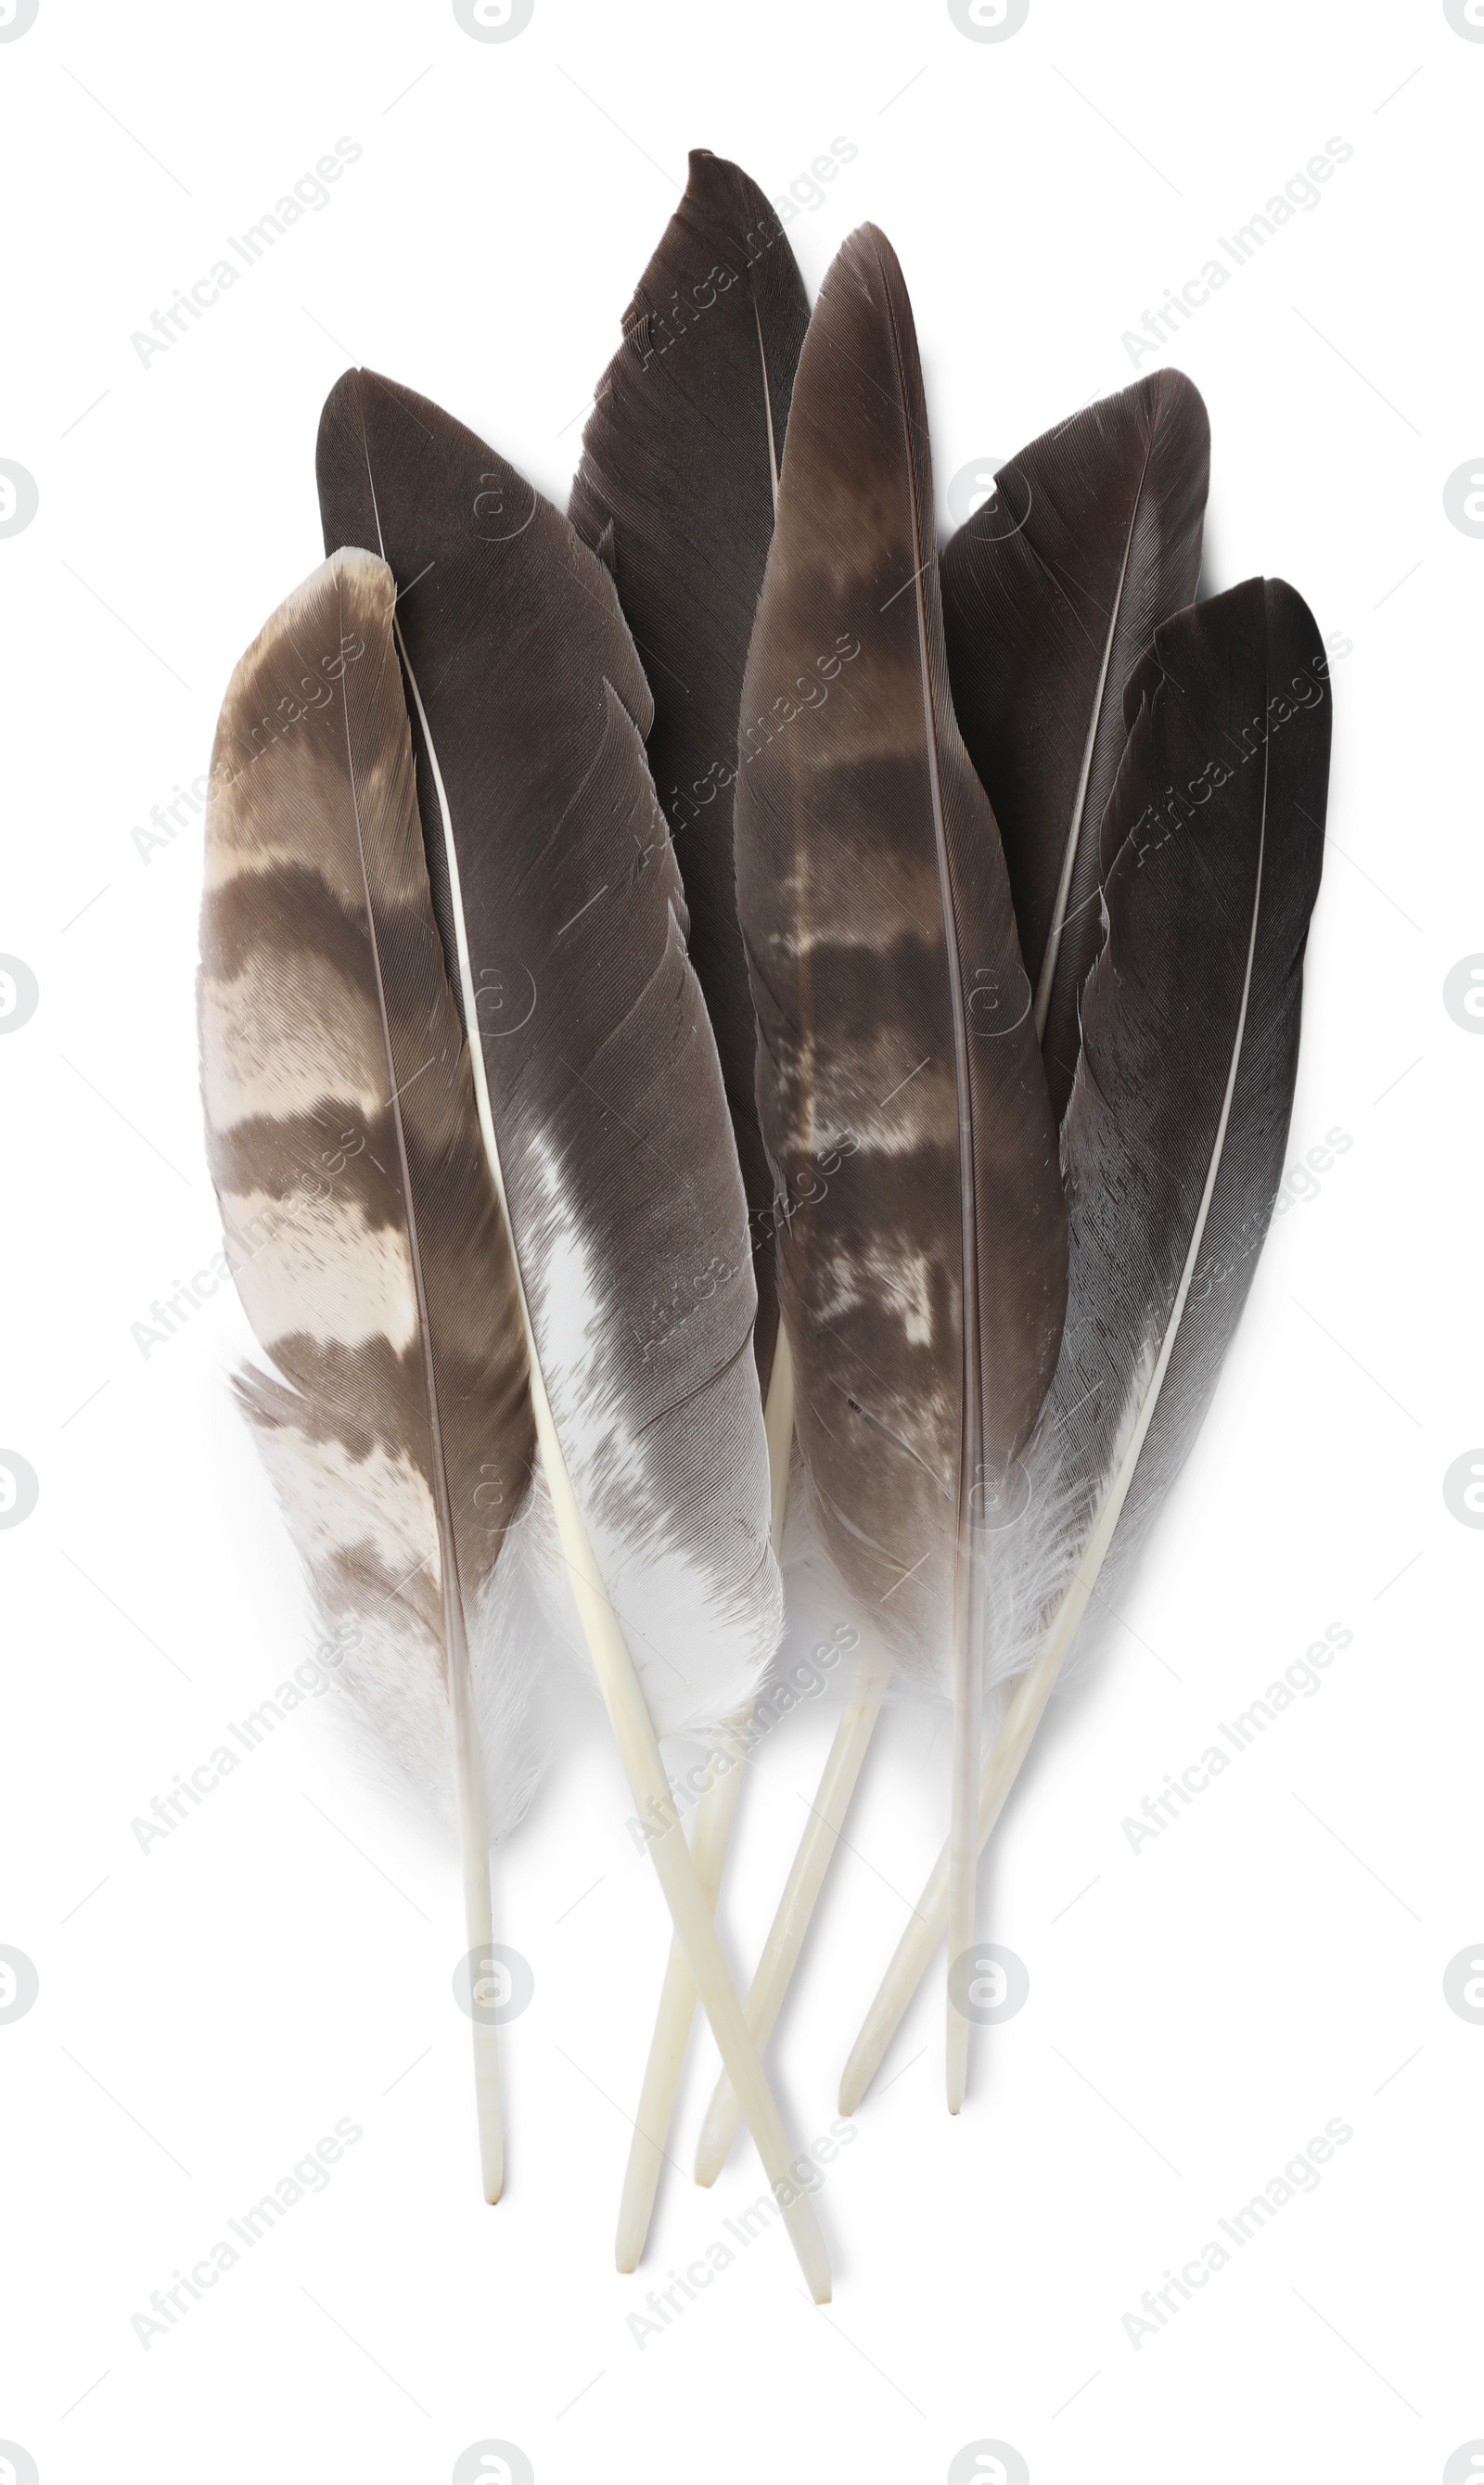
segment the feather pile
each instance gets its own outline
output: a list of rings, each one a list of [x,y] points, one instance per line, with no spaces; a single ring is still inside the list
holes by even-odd
[[[811,314],[778,214],[740,168],[700,151],[598,387],[566,518],[474,432],[399,382],[350,370],[326,401],[316,457],[326,560],[272,614],[232,677],[213,753],[199,1026],[209,1161],[261,1362],[236,1385],[375,1748],[458,1826],[472,1974],[491,1943],[489,1846],[517,1823],[539,1764],[530,1725],[566,1645],[587,1646],[675,1927],[619,2216],[619,2267],[641,2257],[697,1995],[724,2057],[697,2164],[709,2182],[744,2115],[815,2300],[829,2295],[828,2261],[760,2062],[890,1679],[952,1710],[946,1845],[849,2058],[840,2103],[852,2112],[946,1933],[948,2103],[966,2094],[976,1863],[1058,1676],[1146,1539],[1210,1401],[1273,1212],[1297,1074],[1303,956],[1321,866],[1331,726],[1329,674],[1315,623],[1291,587],[1259,579],[1197,601],[1210,436],[1195,388],[1166,370],[1058,424],[1021,452],[939,556],[925,396],[906,282],[886,236],[866,225],[838,252]],[[744,2008],[711,1925],[740,1769],[715,1770],[687,1846],[658,1746],[680,1734],[737,1756],[789,1628],[780,1565],[786,1504],[807,1595],[822,1576],[858,1661],[829,1767]],[[484,2196],[500,2197],[504,2148],[493,2029],[473,2014]]]

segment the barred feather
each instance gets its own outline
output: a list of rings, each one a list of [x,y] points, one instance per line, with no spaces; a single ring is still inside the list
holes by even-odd
[[[432,916],[416,806],[411,745],[393,637],[395,583],[379,560],[352,550],[338,555],[285,602],[236,668],[218,724],[207,823],[199,1009],[208,1155],[244,1307],[272,1368],[242,1374],[237,1384],[325,1617],[346,1647],[344,1679],[391,1755],[445,1816],[454,1775],[451,1673],[472,1651],[484,1720],[491,1821],[508,1826],[531,1783],[518,1731],[536,1644],[528,1626],[512,1648],[495,1587],[529,1485],[534,1440],[511,1255],[483,1156],[467,1054]]]

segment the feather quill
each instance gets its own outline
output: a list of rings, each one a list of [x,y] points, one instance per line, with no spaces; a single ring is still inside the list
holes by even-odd
[[[528,1339],[541,1466],[552,1493],[568,1576],[639,1808],[669,1802],[656,1734],[712,1726],[734,1710],[769,1661],[781,1628],[781,1588],[768,1539],[768,1464],[751,1337],[756,1309],[741,1186],[714,1046],[685,945],[686,915],[678,873],[644,755],[650,699],[609,574],[557,511],[492,450],[428,401],[370,372],[348,372],[331,394],[321,422],[317,464],[327,542],[375,541],[399,584],[398,637],[420,745],[424,826],[471,1051],[487,1157],[510,1224]],[[828,2262],[724,1962],[691,1857],[673,1816],[651,1849],[683,1945],[814,2294],[828,2296]]]
[[[1070,1298],[1048,1431],[1034,1468],[1048,1627],[1036,1659],[1016,1685],[980,1781],[980,1838],[987,1839],[1095,1589],[1106,1595],[1137,1553],[1200,1424],[1248,1293],[1280,1178],[1297,1070],[1304,950],[1321,871],[1331,723],[1328,670],[1318,632],[1303,600],[1282,582],[1254,580],[1168,620],[1126,689],[1130,736],[1101,833],[1107,942],[1083,993],[1083,1049],[1061,1141],[1071,1219]],[[853,2112],[944,1929],[947,1874],[941,1857],[855,2046],[841,2085],[841,2111]]]
[[[779,1297],[796,1373],[796,1421],[818,1529],[841,1576],[905,1667],[953,1691],[954,1920],[966,1948],[973,1938],[973,1863],[983,1658],[994,1629],[991,1577],[996,1520],[1014,1512],[1025,1485],[1022,1461],[1055,1366],[1065,1300],[1066,1229],[1053,1120],[994,817],[954,723],[943,640],[925,408],[910,304],[892,246],[869,225],[849,239],[827,275],[798,366],[772,547],[747,669],[739,752],[738,898],[759,1027],[757,1102],[779,1201]],[[961,2095],[967,2023],[950,2008],[948,2086],[954,2111]]]
[[[1000,829],[1055,1113],[1060,1118],[1070,1092],[1079,1046],[1078,1000],[1101,939],[1098,833],[1125,741],[1123,688],[1161,622],[1195,599],[1209,468],[1209,427],[1199,393],[1181,372],[1166,369],[1086,409],[1034,441],[999,473],[996,493],[951,537],[941,565],[947,651],[957,720]]]
[[[236,1289],[273,1371],[243,1373],[237,1384],[327,1619],[348,1637],[347,1678],[386,1740],[416,1769],[457,1778],[471,1951],[491,1940],[486,1820],[509,1816],[497,1776],[487,1798],[471,1670],[483,1651],[495,1729],[515,1725],[521,1691],[499,1663],[496,1578],[529,1487],[534,1437],[512,1258],[485,1161],[468,1056],[431,915],[393,627],[395,583],[381,561],[352,550],[324,564],[275,614],[233,674],[217,731],[207,822],[199,1012],[209,1164],[229,1234],[236,1239]],[[493,2031],[474,2030],[485,2198],[499,2199],[504,2171]]]
[[[686,191],[622,315],[623,341],[598,386],[568,509],[574,528],[610,567],[654,698],[646,753],[667,811],[690,917],[690,954],[714,1031],[746,1197],[758,1306],[754,1342],[767,1422],[776,1552],[788,1479],[793,1423],[792,1375],[785,1345],[778,1353],[770,1179],[756,1116],[756,1023],[736,910],[733,820],[738,716],[747,650],[772,530],[789,398],[809,314],[804,288],[777,213],[740,168],[704,150],[692,151]],[[649,2226],[696,1998],[679,1942],[672,1943],[625,2175],[615,2253],[620,2271],[636,2268]],[[693,1844],[700,1875],[714,1907],[738,1793],[738,1772],[718,1770],[698,1813]],[[725,1749],[746,1740],[746,1711],[719,1738]]]
[[[747,651],[770,539],[793,379],[810,314],[802,281],[776,209],[742,170],[706,150],[692,150],[686,190],[622,316],[623,342],[599,383],[568,509],[576,532],[609,563],[654,697],[647,751],[683,882],[691,924],[690,953],[715,1035],[746,1192],[759,1303],[755,1342],[765,1395],[777,1324],[769,1219],[772,1187],[757,1123],[755,1090],[756,1025],[736,912],[733,828],[738,717]]]
[[[956,720],[999,827],[1054,1112],[1063,1109],[1077,1051],[1076,1001],[1097,929],[1097,829],[1123,743],[1122,683],[1160,617],[1195,597],[1206,483],[1208,433],[1198,395],[1180,373],[1151,377],[1058,426],[1002,470],[995,497],[952,537],[941,563],[945,637]],[[754,1984],[771,1997],[753,2022],[765,2039],[778,2009],[828,1854],[865,1752],[885,1679],[879,1651],[867,1650]],[[1015,1669],[1038,1622],[1035,1573],[1013,1534],[999,1546],[999,1613],[986,1682]],[[737,2114],[724,2077],[708,2110],[696,2163],[699,2181],[713,2180],[736,2129]]]

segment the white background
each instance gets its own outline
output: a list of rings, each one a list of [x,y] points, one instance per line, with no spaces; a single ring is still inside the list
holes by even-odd
[[[1481,1937],[1478,1628],[1484,1539],[1448,1514],[1442,1477],[1484,1434],[1476,1234],[1482,1045],[1443,1008],[1445,971],[1484,945],[1476,755],[1483,547],[1445,517],[1444,481],[1482,451],[1477,267],[1483,50],[1432,6],[1039,1],[1009,41],[969,41],[940,5],[544,0],[515,41],[473,41],[442,0],[218,10],[41,3],[36,24],[1,48],[7,365],[0,451],[37,478],[39,515],[0,546],[7,841],[0,947],[34,969],[41,1005],[0,1043],[8,1314],[0,1437],[41,1479],[36,1512],[0,1538],[5,1617],[1,1938],[36,1962],[40,2000],[0,2034],[6,2146],[0,2425],[51,2485],[86,2478],[445,2480],[469,2444],[513,2441],[538,2477],[942,2479],[965,2444],[1010,2443],[1038,2485],[1100,2478],[1431,2480],[1484,2426],[1479,2230],[1484,2032],[1445,2005],[1444,1966]],[[130,833],[203,770],[229,669],[267,614],[320,557],[312,451],[320,399],[351,360],[435,396],[563,502],[591,390],[697,143],[732,155],[780,194],[839,135],[859,151],[788,231],[811,293],[850,227],[876,219],[901,254],[923,343],[940,485],[1135,376],[1123,337],[1334,136],[1353,157],[1161,351],[1198,381],[1212,415],[1207,590],[1264,569],[1299,586],[1336,650],[1332,838],[1311,944],[1291,1159],[1341,1129],[1353,1143],[1275,1226],[1213,1411],[1097,1673],[1051,1719],[985,1865],[982,1924],[1028,1963],[1027,2007],[976,2040],[969,2109],[943,2112],[939,1978],[929,1979],[819,2198],[837,2273],[829,2312],[808,2306],[782,2233],[759,2242],[643,2347],[625,2319],[761,2188],[741,2146],[709,2198],[687,2179],[713,2058],[698,2043],[646,2272],[615,2277],[611,2230],[667,1928],[606,1738],[584,1720],[497,1871],[498,1929],[532,1960],[536,1998],[506,2038],[510,2182],[497,2212],[478,2201],[454,1865],[374,1788],[319,1702],[144,1855],[128,1826],[308,1652],[315,1634],[292,1554],[227,1391],[248,1332],[229,1293],[146,1357],[130,1330],[219,1245],[199,1125],[192,1016],[200,826],[144,861]],[[797,2138],[827,2130],[843,2055],[944,1828],[947,1734],[921,1714],[884,1729],[772,2060]],[[755,1956],[832,1724],[818,1707],[769,1743],[747,1787],[723,1924],[740,1968]],[[148,369],[128,341],[344,134],[364,150],[332,197]],[[147,2349],[130,2321],[343,2116],[363,2126],[333,2178]],[[1136,1855],[1119,1825],[1333,1622],[1354,1642],[1252,1750]],[[1353,2128],[1323,2178],[1138,2347],[1122,2320],[1333,2116]]]

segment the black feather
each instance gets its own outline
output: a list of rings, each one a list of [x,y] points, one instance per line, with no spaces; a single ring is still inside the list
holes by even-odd
[[[1077,999],[1100,941],[1098,832],[1125,741],[1123,696],[1127,680],[1162,621],[1195,598],[1208,476],[1210,432],[1200,396],[1184,374],[1168,369],[1095,404],[1037,439],[1000,471],[995,495],[954,534],[942,560],[947,657],[960,727],[1000,828],[1054,1107],[1059,1118],[1071,1087],[1078,1049]]]
[[[777,1319],[768,1210],[772,1188],[757,1125],[755,1090],[756,1027],[735,905],[733,802],[743,671],[769,543],[793,378],[809,317],[804,287],[776,209],[738,167],[702,150],[691,153],[687,189],[623,314],[623,342],[599,384],[568,508],[574,528],[610,566],[654,697],[647,754],[673,836],[691,918],[690,951],[715,1033],[747,1197],[758,1291],[757,1361],[766,1392]]]

